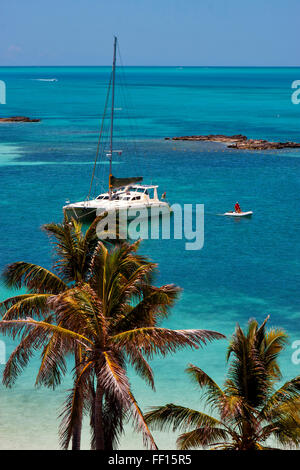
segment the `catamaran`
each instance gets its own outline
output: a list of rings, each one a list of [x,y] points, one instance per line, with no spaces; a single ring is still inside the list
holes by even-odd
[[[63,212],[68,216],[83,221],[94,218],[102,213],[115,211],[119,214],[123,211],[127,211],[128,219],[133,211],[128,211],[129,209],[144,210],[144,213],[150,214],[152,207],[164,213],[171,211],[169,204],[165,199],[165,193],[159,198],[157,185],[147,185],[139,184],[144,178],[140,176],[138,177],[118,178],[112,175],[113,154],[121,154],[122,150],[115,149],[113,139],[115,100],[115,84],[116,62],[117,38],[114,36],[113,58],[111,78],[109,84],[107,97],[111,96],[110,136],[109,141],[109,149],[106,154],[109,160],[109,168],[108,191],[99,195],[91,200],[90,196],[98,157],[103,121],[102,122],[96,155],[88,197],[83,201],[68,204],[63,207]]]

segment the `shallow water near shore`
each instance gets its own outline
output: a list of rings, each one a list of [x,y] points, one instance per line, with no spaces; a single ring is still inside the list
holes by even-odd
[[[145,240],[140,250],[160,265],[156,284],[176,283],[184,289],[181,298],[164,325],[173,328],[201,328],[217,330],[230,337],[237,322],[245,327],[249,317],[261,321],[270,314],[270,326],[284,327],[290,336],[290,343],[281,359],[283,381],[300,374],[300,365],[292,363],[293,341],[300,339],[300,283],[299,254],[300,151],[295,149],[280,151],[236,151],[220,143],[164,141],[167,136],[217,133],[230,134],[242,133],[251,138],[300,142],[300,107],[291,103],[291,82],[299,78],[300,70],[295,68],[223,68],[129,67],[125,71],[128,88],[129,120],[123,94],[117,95],[116,126],[116,146],[125,150],[114,166],[115,176],[144,175],[144,182],[159,184],[160,194],[166,190],[169,203],[205,204],[205,238],[203,250],[185,251],[185,240]],[[2,116],[21,115],[43,119],[40,123],[4,124],[0,125],[0,168],[1,186],[0,267],[17,260],[24,260],[50,267],[52,260],[47,238],[39,228],[44,223],[61,220],[64,201],[84,200],[88,192],[109,71],[106,67],[28,68],[0,68],[0,79],[7,83],[7,105],[0,108]],[[0,449],[58,449],[58,415],[67,389],[71,386],[71,372],[57,391],[33,388],[39,360],[38,354],[12,389],[0,388]],[[145,411],[151,406],[173,403],[202,408],[198,391],[189,381],[184,371],[188,363],[197,364],[222,385],[226,371],[225,354],[227,342],[223,340],[214,342],[197,351],[186,350],[165,358],[156,358],[152,361],[156,382],[156,392],[151,391],[131,370],[130,375],[136,398]],[[243,209],[255,212],[251,219],[234,220],[216,215],[232,209],[237,199]],[[142,448],[142,437],[134,434],[129,426],[120,444],[123,449]],[[160,448],[174,448],[176,436],[171,433],[154,433]],[[95,192],[102,190],[102,180],[106,181],[108,166],[102,159],[96,170]],[[13,342],[4,337],[7,356],[12,351]],[[89,446],[88,427],[86,424],[83,440],[84,448]],[[1,300],[12,294],[2,286],[0,290]],[[55,82],[36,80],[57,78]]]

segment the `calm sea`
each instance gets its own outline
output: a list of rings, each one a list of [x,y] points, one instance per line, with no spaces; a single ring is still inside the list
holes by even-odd
[[[115,176],[144,175],[144,183],[156,183],[171,203],[205,204],[205,241],[203,249],[198,251],[185,251],[185,240],[143,241],[142,250],[160,265],[156,284],[175,283],[183,288],[182,296],[165,325],[174,328],[204,328],[216,330],[230,336],[238,322],[244,327],[253,316],[260,322],[270,314],[269,325],[285,328],[290,336],[291,342],[282,357],[283,380],[300,374],[300,365],[292,363],[293,341],[300,340],[300,281],[299,256],[300,150],[254,152],[229,150],[222,144],[165,141],[164,137],[170,136],[215,133],[232,134],[242,133],[249,137],[300,141],[300,107],[291,103],[292,82],[300,78],[300,70],[296,68],[246,68],[130,67],[118,76],[118,82],[126,83],[126,91],[117,91],[115,128],[117,144],[124,152],[117,159],[114,169]],[[0,267],[17,260],[24,260],[50,267],[52,260],[47,237],[39,230],[43,223],[62,220],[62,207],[66,201],[84,200],[88,192],[110,67],[30,68],[0,68],[0,79],[5,81],[7,89],[7,105],[0,105],[1,116],[23,115],[42,119],[38,124],[0,124],[0,201],[1,213],[0,240],[1,246]],[[57,448],[58,413],[71,382],[71,373],[56,392],[33,388],[39,360],[37,355],[12,390],[0,389],[0,448],[31,449]],[[152,362],[156,380],[156,393],[152,391],[130,371],[135,395],[143,409],[172,402],[202,409],[198,391],[189,381],[183,369],[191,362],[202,368],[222,385],[226,373],[225,352],[227,343],[225,339],[195,352],[187,350],[163,359],[157,358]],[[231,209],[238,199],[242,209],[255,211],[250,220],[233,220],[215,215]],[[100,192],[107,175],[107,163],[104,156],[97,167],[94,192]],[[134,435],[129,426],[120,448],[142,448],[142,436]],[[174,448],[176,436],[170,434],[154,433],[160,448]],[[7,357],[12,350],[14,344],[5,337]],[[12,294],[1,286],[1,300]],[[89,447],[87,426],[84,435],[84,446]]]

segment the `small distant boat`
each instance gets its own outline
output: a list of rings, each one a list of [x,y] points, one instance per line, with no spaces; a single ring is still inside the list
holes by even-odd
[[[253,213],[253,211],[239,212],[230,211],[223,214],[224,216],[239,217],[251,217]]]
[[[108,191],[103,193],[90,200],[90,195],[94,177],[98,154],[96,156],[91,180],[89,193],[87,197],[84,201],[69,203],[63,207],[63,212],[68,216],[83,221],[87,221],[105,212],[110,213],[115,211],[119,214],[126,212],[130,209],[144,210],[148,217],[151,213],[151,209],[159,209],[166,213],[171,212],[170,204],[165,200],[165,193],[159,198],[157,189],[158,185],[150,185],[138,184],[143,180],[143,176],[118,178],[112,175],[112,163],[114,154],[122,155],[122,150],[117,150],[113,148],[113,130],[114,118],[115,104],[115,79],[117,39],[115,36],[114,43],[113,63],[111,79],[109,83],[109,90],[111,90],[111,113],[109,150],[107,150],[106,156],[109,160],[109,168]],[[98,147],[99,149],[101,134],[101,130]]]
[[[50,79],[43,78],[39,78],[34,80],[41,81],[52,82],[56,82],[59,81],[55,78],[48,78]]]

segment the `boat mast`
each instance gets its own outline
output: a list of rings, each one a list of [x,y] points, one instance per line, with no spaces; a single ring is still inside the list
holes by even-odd
[[[114,48],[113,55],[112,76],[112,89],[111,110],[111,119],[110,140],[110,154],[109,158],[110,162],[109,169],[109,197],[111,200],[112,186],[111,182],[112,172],[112,166],[113,144],[113,126],[114,114],[115,82],[115,74],[116,58],[116,54],[117,38],[118,37],[114,36]]]

